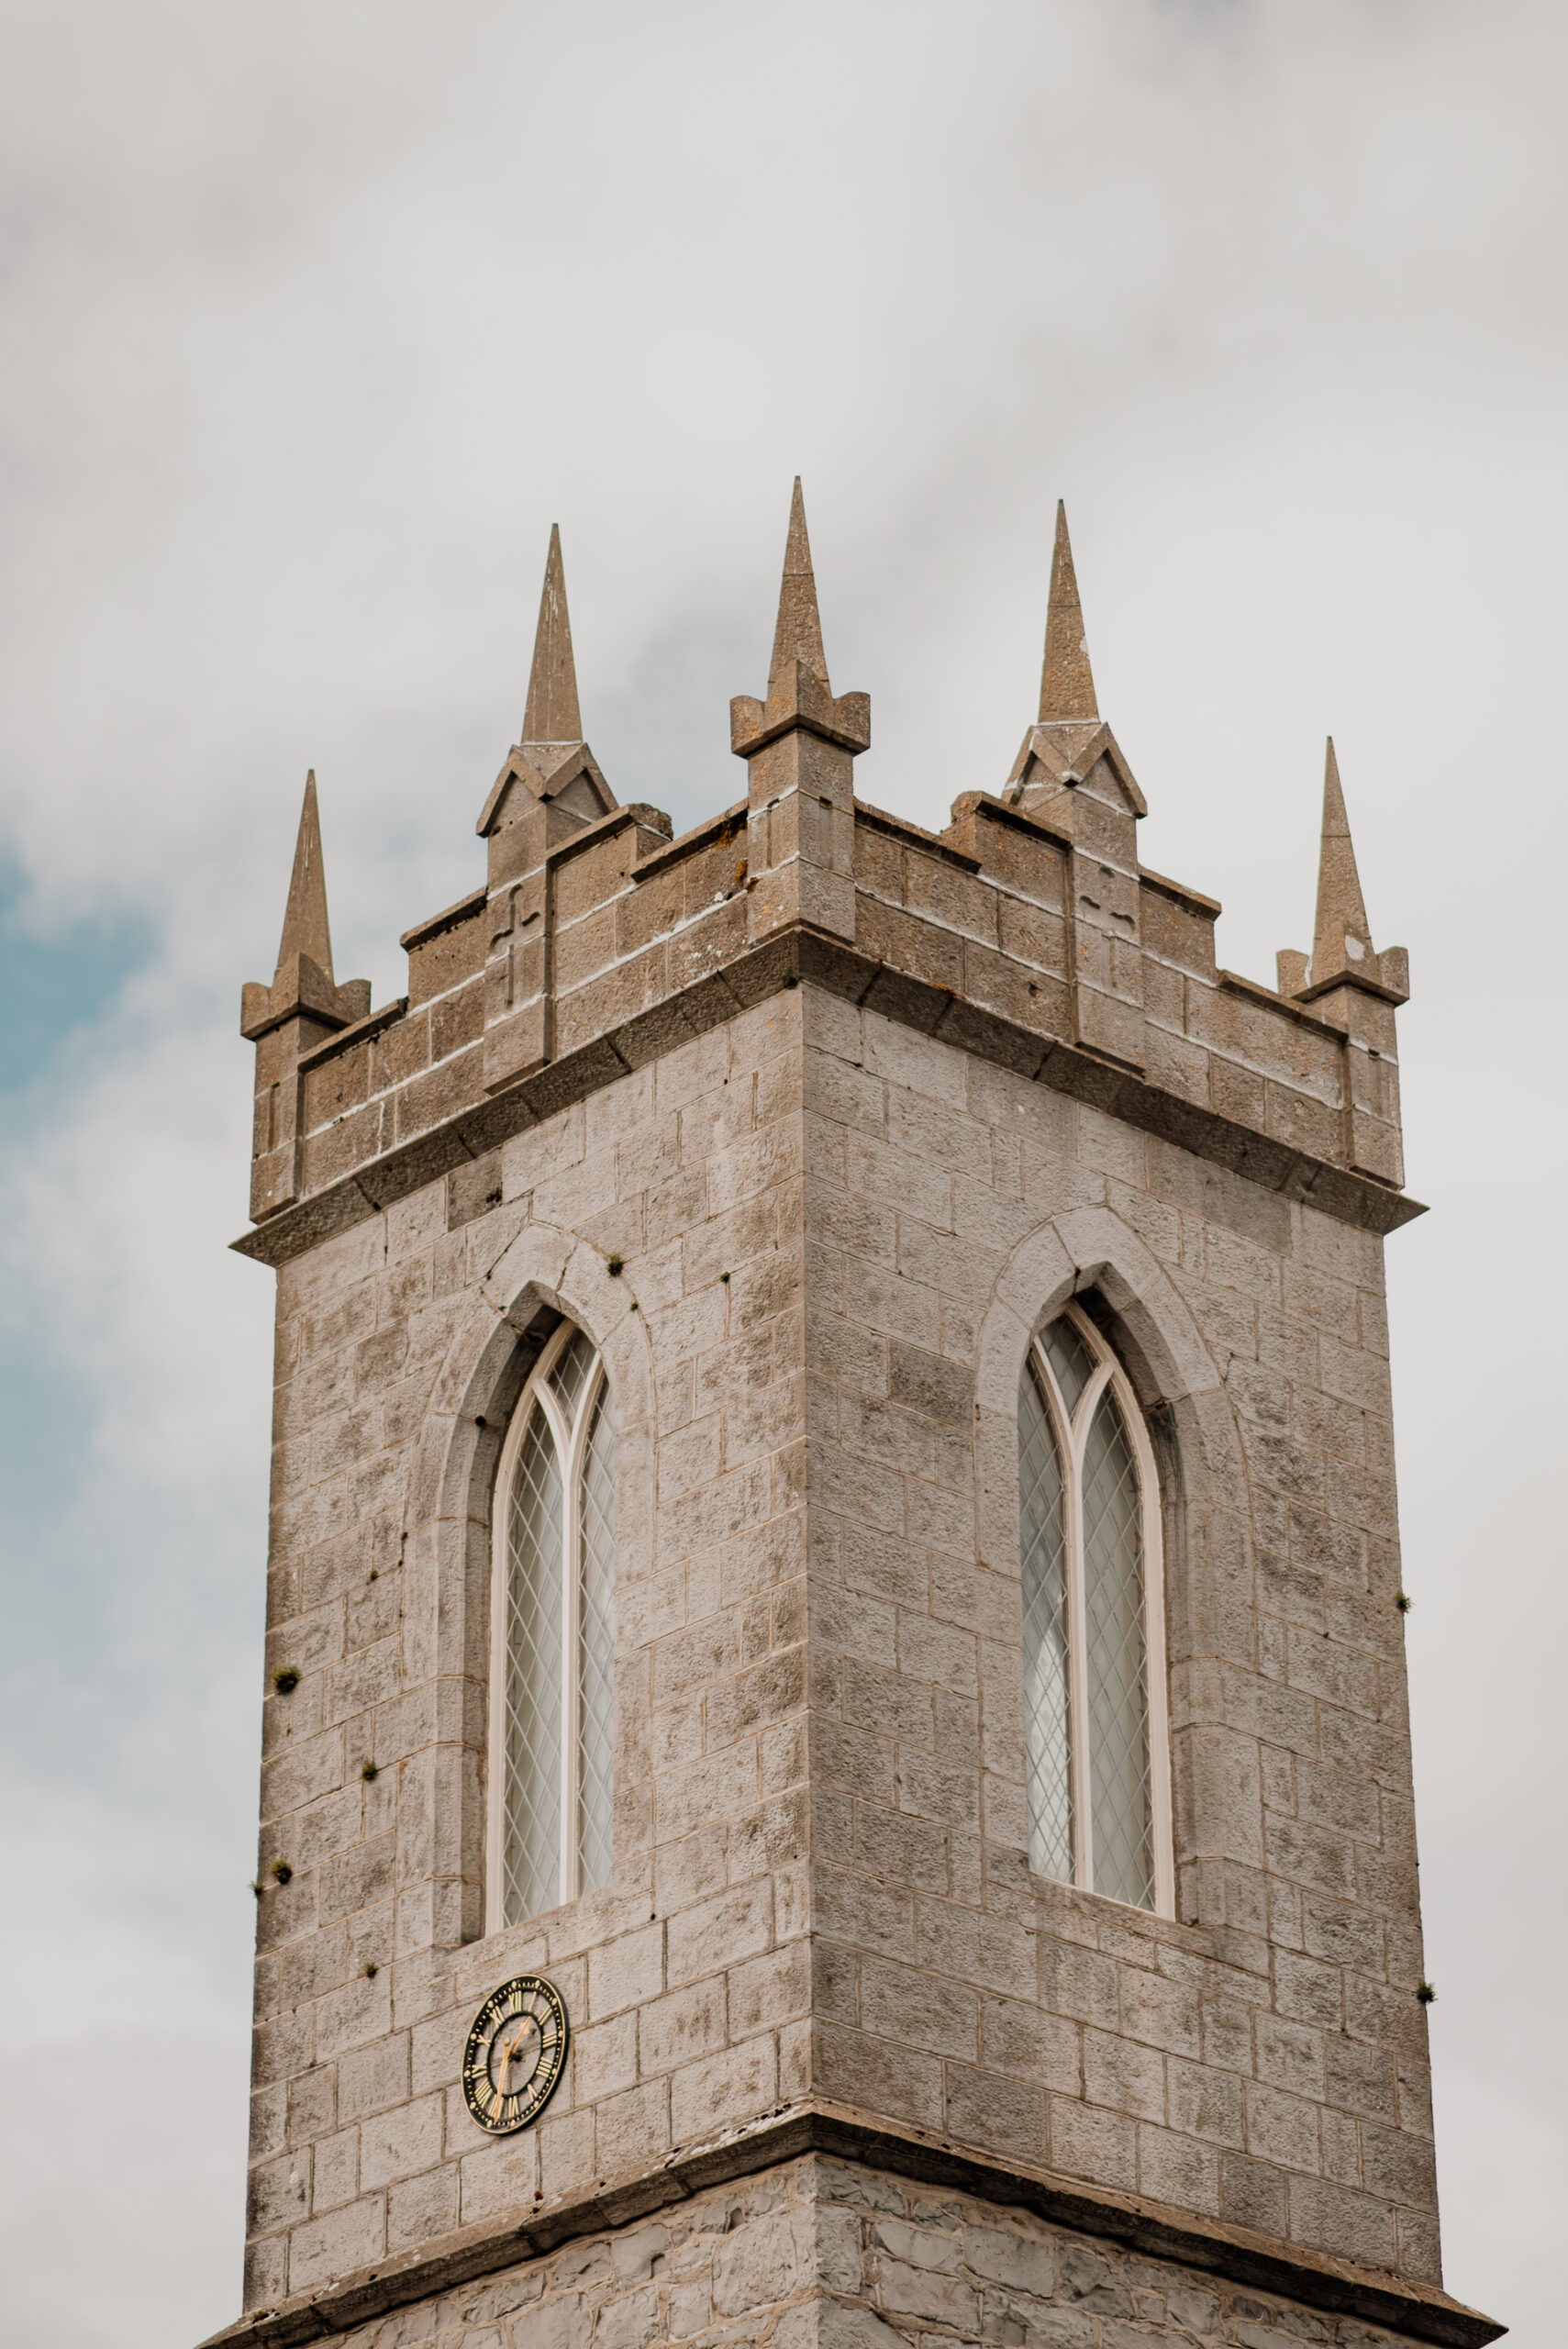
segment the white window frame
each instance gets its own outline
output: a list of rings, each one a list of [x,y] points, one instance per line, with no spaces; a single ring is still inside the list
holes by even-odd
[[[486,1932],[506,1931],[503,1864],[506,1787],[506,1684],[508,1662],[508,1519],[518,1457],[535,1404],[542,1409],[556,1445],[563,1483],[561,1571],[564,1577],[562,1653],[562,1783],[559,1906],[579,1898],[581,1872],[580,1781],[581,1711],[580,1677],[583,1471],[595,1409],[608,1381],[601,1351],[582,1326],[564,1318],[544,1346],[511,1416],[496,1472],[492,1520],[489,1700],[487,1745],[489,1792],[486,1840]],[[561,1357],[580,1333],[595,1347],[595,1364],[579,1407],[575,1432],[568,1430],[561,1405],[548,1380]]]
[[[1150,1775],[1151,1834],[1153,1853],[1153,1913],[1173,1920],[1175,1901],[1162,1517],[1157,1464],[1140,1407],[1120,1362],[1091,1318],[1074,1301],[1041,1323],[1031,1339],[1025,1375],[1032,1375],[1044,1403],[1063,1475],[1063,1561],[1068,1661],[1068,1761],[1073,1818],[1074,1884],[1094,1891],[1092,1814],[1090,1798],[1085,1592],[1082,1505],[1084,1463],[1088,1435],[1101,1397],[1108,1386],[1115,1397],[1133,1454],[1139,1480],[1143,1566],[1144,1675]],[[1095,1363],[1070,1424],[1043,1342],[1048,1328],[1065,1318]]]

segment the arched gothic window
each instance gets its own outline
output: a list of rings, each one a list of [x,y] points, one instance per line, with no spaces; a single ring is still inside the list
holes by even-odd
[[[1173,1914],[1162,1565],[1157,1475],[1148,1435],[1129,1380],[1103,1336],[1078,1305],[1071,1305],[1034,1337],[1019,1385],[1019,1442],[1027,1786],[1031,1865],[1044,1874],[1139,1907]]]
[[[611,1398],[600,1359],[586,1333],[564,1322],[549,1340],[512,1418],[497,1475],[494,1522],[488,1880],[490,1930],[518,1922],[602,1885],[611,1871],[613,1812],[614,1433]]]

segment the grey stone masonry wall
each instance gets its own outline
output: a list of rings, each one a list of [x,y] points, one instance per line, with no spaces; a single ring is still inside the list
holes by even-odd
[[[815,2076],[851,2104],[991,2152],[1423,2278],[1440,2274],[1405,1691],[1380,1242],[939,1041],[813,992],[806,1002],[806,1112]],[[1048,1882],[1029,1870],[1023,1765],[1017,1393],[1029,1331],[1076,1290],[1102,1298],[1162,1453],[1178,1909],[1168,1922]]]
[[[778,991],[283,1264],[267,1662],[301,1678],[266,1699],[248,2307],[272,2307],[450,2236],[644,2173],[776,2110],[837,2099],[889,2127],[1416,2280],[1439,2276],[1402,1658],[1379,1239],[980,1057],[810,985]],[[1015,1396],[1029,1329],[1073,1292],[1099,1297],[1162,1449],[1179,1915],[1161,1920],[1032,1876],[1023,1815]],[[605,1352],[617,1430],[617,1859],[605,1890],[502,1935],[483,1932],[489,1525],[495,1462],[544,1313],[569,1313]],[[537,2129],[493,2143],[469,2120],[457,2083],[463,2035],[486,1992],[520,1966],[551,1975],[575,2029],[566,2079]]]
[[[1124,2250],[966,2193],[925,2187],[862,2165],[812,2156],[717,2188],[646,2221],[582,2238],[553,2255],[529,2261],[338,2335],[347,2349],[646,2349],[656,2343],[773,2345],[773,2349],[942,2349],[956,2343],[1017,2344],[1026,2349],[1135,2349],[1162,2342],[1195,2349],[1390,2349],[1408,2336]]]
[[[302,1676],[265,1707],[249,2306],[297,2292],[449,2229],[662,2159],[670,2147],[803,2091],[808,2075],[799,995],[786,994],[528,1132],[466,1181],[440,1181],[284,1268],[281,1278],[268,1662]],[[567,1312],[592,1333],[608,1364],[617,1426],[616,1865],[606,1888],[533,1924],[482,1941],[489,1523],[495,1464],[541,1307]],[[456,2081],[471,2014],[495,1981],[525,1965],[548,1969],[565,1993],[574,2029],[567,2077],[537,2131],[489,2142],[467,2116]]]

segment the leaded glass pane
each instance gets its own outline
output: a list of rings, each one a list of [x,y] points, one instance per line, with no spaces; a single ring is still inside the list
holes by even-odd
[[[602,1386],[594,1410],[582,1472],[582,1533],[579,1682],[579,1752],[581,1890],[591,1891],[606,1881],[610,1873],[613,1834],[613,1692],[615,1541],[614,1437],[607,1387]]]
[[[1066,1881],[1073,1879],[1073,1826],[1068,1748],[1068,1671],[1064,1592],[1064,1520],[1062,1468],[1046,1409],[1030,1369],[1026,1364],[1019,1392],[1019,1440],[1027,1787],[1031,1865],[1040,1872]]]
[[[555,1906],[560,1898],[563,1607],[562,1476],[554,1444],[544,1413],[535,1406],[526,1431],[509,1496],[506,1534],[506,1658],[502,1870],[505,1922],[516,1923]]]
[[[585,1332],[578,1330],[562,1351],[550,1372],[548,1383],[559,1399],[568,1426],[574,1425],[580,1402],[595,1360],[595,1350]]]
[[[1073,1416],[1080,1399],[1095,1368],[1095,1360],[1073,1324],[1063,1316],[1051,1324],[1040,1340],[1064,1402],[1069,1419]]]
[[[1094,1890],[1134,1905],[1152,1906],[1153,1861],[1147,1709],[1140,1495],[1136,1463],[1117,1406],[1108,1389],[1095,1409],[1084,1456],[1083,1520],[1090,1792]]]

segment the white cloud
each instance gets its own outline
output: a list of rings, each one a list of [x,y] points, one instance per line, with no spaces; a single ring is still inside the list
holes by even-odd
[[[1429,0],[999,0],[981,10],[813,1],[780,20],[721,5],[270,6],[5,0],[0,177],[6,382],[0,434],[0,845],[20,859],[37,930],[86,941],[129,914],[152,925],[145,965],[18,1105],[0,1147],[0,1248],[14,1375],[63,1380],[72,1406],[31,1464],[9,1750],[28,2015],[111,1939],[150,2033],[187,2001],[225,2049],[243,2025],[265,1435],[267,1276],[223,1252],[242,1220],[249,1056],[233,1031],[239,982],[270,971],[305,765],[318,767],[339,966],[398,992],[397,932],[478,876],[473,818],[517,722],[548,522],[562,520],[588,728],[617,787],[691,818],[739,794],[724,702],[761,685],[790,473],[805,473],[835,683],[872,689],[876,736],[861,786],[923,821],[1005,772],[1031,707],[1053,496],[1067,494],[1101,695],[1149,794],[1148,861],[1225,898],[1224,958],[1266,978],[1275,946],[1307,943],[1322,733],[1337,733],[1376,939],[1411,946],[1417,992],[1402,1025],[1411,1183],[1439,1211],[1391,1244],[1421,1820],[1451,2282],[1548,2349],[1556,2289],[1544,2177],[1562,2190],[1565,2052],[1520,1957],[1561,1929],[1552,1660],[1564,1631],[1553,1308],[1562,1297],[1553,873],[1564,849],[1555,698],[1564,612],[1562,17],[1547,5]],[[174,2243],[208,2281],[195,2332],[232,2314],[240,2210],[202,2184],[230,2159],[228,2089],[171,2118],[151,2172],[79,2163],[69,2229],[38,2193],[6,2266],[14,2332],[46,2349],[152,2337]],[[85,2207],[107,2243],[137,2243],[117,2314],[48,2303]],[[49,2075],[30,2038],[9,2097],[49,2138]],[[114,2108],[127,2129],[161,2060],[147,2038]]]

